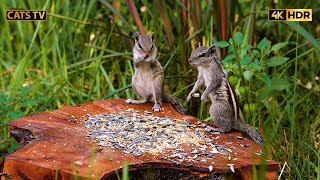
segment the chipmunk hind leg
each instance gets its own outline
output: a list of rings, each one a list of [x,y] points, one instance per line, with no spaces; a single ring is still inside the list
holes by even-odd
[[[131,104],[142,104],[147,102],[149,98],[149,96],[145,95],[140,95],[142,99],[138,100],[130,99],[125,100],[126,103]]]
[[[161,110],[162,102],[162,92],[163,88],[162,90],[163,86],[162,88],[163,85],[159,83],[155,84],[154,84],[152,88],[152,93],[154,102],[153,111],[158,112],[162,111]]]
[[[126,103],[131,104],[142,104],[147,102],[148,100],[148,98],[142,98],[141,100],[137,100],[129,99],[125,100]]]
[[[153,98],[154,102],[153,111],[158,112],[162,111],[161,110],[162,102],[163,84],[163,76],[156,76],[153,82],[150,83],[152,83],[151,88]]]
[[[221,132],[223,133],[226,132],[230,132],[232,128],[232,118],[230,115],[229,108],[225,106],[225,104],[217,102],[218,103],[213,103],[210,107],[210,108],[209,112],[212,120],[215,125],[219,127],[212,130]]]

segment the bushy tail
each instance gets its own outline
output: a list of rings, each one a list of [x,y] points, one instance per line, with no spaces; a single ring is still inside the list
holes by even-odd
[[[242,132],[249,136],[255,143],[261,146],[263,145],[263,138],[261,134],[255,129],[248,124],[244,122],[244,121],[240,119],[238,123],[237,122],[238,126],[237,129]]]
[[[176,110],[182,114],[186,114],[186,110],[183,106],[183,101],[180,99],[166,92],[165,91],[163,98],[164,101],[171,103],[175,110]]]

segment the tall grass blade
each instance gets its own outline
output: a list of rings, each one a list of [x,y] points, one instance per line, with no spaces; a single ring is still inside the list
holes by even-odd
[[[122,180],[129,180],[130,179],[129,176],[129,164],[126,160],[126,162],[124,162],[122,169]]]
[[[100,2],[110,10],[116,15],[120,18],[120,19],[132,33],[135,33],[134,29],[133,29],[125,18],[114,8],[111,4],[104,0],[99,0]]]
[[[296,22],[289,22],[285,21],[284,23],[286,24],[292,29],[296,31],[305,38],[319,51],[320,51],[320,44],[318,40],[309,32],[303,27],[298,23]]]
[[[254,40],[255,31],[254,33],[255,27],[255,18],[256,14],[254,13],[256,10],[256,0],[254,0],[251,7],[251,12],[250,16],[246,17],[248,18],[248,20],[246,24],[245,32],[243,40],[243,44],[248,44],[252,46],[253,46]],[[245,51],[247,50],[243,49],[240,52],[240,57],[244,57],[242,56],[246,53]]]

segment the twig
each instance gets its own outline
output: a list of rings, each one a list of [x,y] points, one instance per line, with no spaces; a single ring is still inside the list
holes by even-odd
[[[163,21],[164,26],[167,37],[168,42],[170,47],[172,47],[172,39],[170,31],[171,27],[169,23],[169,21],[166,15],[165,11],[163,7],[162,1],[155,1],[156,3],[156,5],[159,10],[161,17]]]
[[[126,3],[129,8],[131,15],[132,15],[136,25],[137,25],[140,34],[144,34],[145,33],[144,30],[143,26],[138,13],[136,7],[134,3],[134,1],[130,0],[125,0]]]
[[[278,178],[278,180],[280,180],[281,177],[284,171],[286,166],[290,169],[288,165],[287,166],[287,162],[284,162],[284,164],[281,170],[281,172]]]

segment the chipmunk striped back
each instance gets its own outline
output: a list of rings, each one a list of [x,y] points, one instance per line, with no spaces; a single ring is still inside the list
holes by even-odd
[[[201,100],[205,101],[208,95],[210,98],[212,103],[210,107],[209,112],[213,123],[219,128],[213,128],[213,130],[223,132],[228,132],[234,129],[241,131],[250,136],[257,144],[262,145],[262,137],[259,132],[243,121],[240,117],[239,110],[238,101],[237,97],[232,88],[228,80],[226,71],[216,53],[216,49],[214,46],[209,48],[200,45],[197,49],[193,50],[189,59],[189,63],[193,66],[197,67],[198,71],[198,78],[196,83],[192,90],[188,96],[188,100],[191,98],[192,94],[196,92],[198,89],[204,85],[206,88],[201,97]]]

